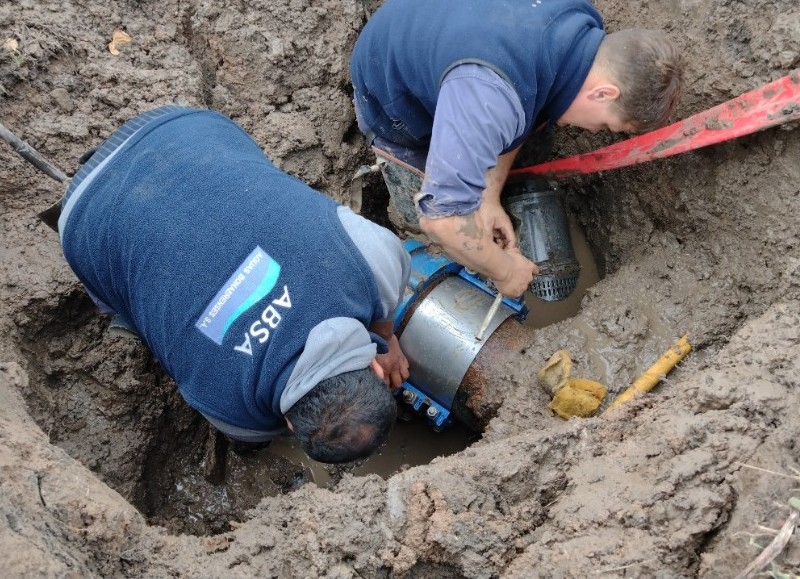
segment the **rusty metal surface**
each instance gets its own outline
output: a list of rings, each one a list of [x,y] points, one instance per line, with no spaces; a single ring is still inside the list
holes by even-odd
[[[483,431],[495,414],[503,399],[492,385],[497,383],[498,377],[504,374],[504,369],[508,367],[533,340],[534,328],[522,324],[515,318],[508,318],[488,337],[462,380],[454,400],[452,411],[456,418],[474,430]]]

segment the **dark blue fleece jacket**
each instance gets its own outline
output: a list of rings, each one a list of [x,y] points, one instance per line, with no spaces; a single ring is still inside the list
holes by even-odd
[[[285,425],[279,407],[280,396],[311,329],[322,321],[335,317],[355,318],[366,326],[383,315],[378,291],[367,263],[344,230],[336,213],[337,203],[274,167],[258,146],[236,123],[217,113],[175,107],[175,111],[148,123],[138,130],[95,175],[70,211],[63,234],[63,250],[68,261],[89,292],[129,320],[179,387],[188,403],[208,416],[242,428],[269,432]]]
[[[388,0],[368,21],[356,43],[351,60],[351,72],[357,103],[365,124],[380,136],[383,128],[400,126],[421,145],[429,143],[440,83],[448,71],[459,64],[474,63],[488,66],[511,84],[521,100],[525,114],[525,133],[508,150],[514,149],[540,122],[557,120],[571,104],[586,78],[604,34],[602,19],[588,0]]]

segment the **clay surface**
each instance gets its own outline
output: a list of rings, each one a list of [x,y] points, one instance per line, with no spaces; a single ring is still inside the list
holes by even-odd
[[[595,252],[604,279],[586,290],[579,315],[541,328],[481,386],[490,415],[483,436],[463,450],[387,477],[337,471],[328,485],[308,484],[308,473],[276,457],[270,470],[221,449],[142,344],[111,335],[61,256],[57,238],[36,216],[61,197],[64,189],[0,143],[0,523],[0,551],[5,576],[290,577],[732,577],[747,566],[789,515],[788,502],[800,485],[800,131],[792,124],[677,157],[562,183],[570,208]],[[129,1],[8,0],[0,4],[0,121],[70,174],[79,156],[137,113],[167,102],[215,108],[238,121],[281,167],[344,203],[354,198],[350,179],[360,164],[373,162],[355,125],[347,65],[350,49],[376,1],[342,0],[151,0]],[[795,0],[637,2],[597,0],[610,30],[633,26],[665,29],[687,56],[687,88],[675,117],[682,119],[800,68],[800,8]],[[573,375],[603,382],[614,397],[686,332],[695,350],[653,393],[612,414],[565,422],[549,414],[547,396],[535,386],[535,373],[556,349],[567,348],[574,362]],[[557,134],[555,157],[592,150],[617,138],[564,129]],[[366,180],[363,212],[385,222],[385,191],[374,176]],[[240,493],[214,496],[215,460],[225,455]],[[796,536],[775,561],[773,572],[800,574],[800,542]],[[107,48],[116,28],[133,38],[115,57]],[[179,483],[192,471],[202,480],[190,496]]]

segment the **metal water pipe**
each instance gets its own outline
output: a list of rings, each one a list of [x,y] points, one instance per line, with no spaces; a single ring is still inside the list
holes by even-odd
[[[444,428],[455,418],[474,430],[483,430],[493,413],[481,403],[493,370],[517,354],[525,342],[530,330],[519,323],[528,314],[523,299],[515,300],[505,298],[489,322],[482,340],[476,339],[476,335],[494,301],[495,293],[484,281],[429,246],[413,240],[404,243],[411,256],[412,272],[403,301],[396,314],[395,327],[402,349],[409,361],[410,376],[398,393],[400,399],[428,420],[437,431]]]

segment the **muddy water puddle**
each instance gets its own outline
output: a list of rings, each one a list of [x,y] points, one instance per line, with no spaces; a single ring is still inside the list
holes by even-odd
[[[463,450],[470,444],[478,439],[479,435],[457,423],[455,423],[441,432],[434,432],[430,426],[417,417],[410,417],[408,421],[399,420],[395,426],[388,442],[375,454],[348,471],[357,476],[376,474],[384,478],[407,468],[430,463],[435,458],[454,454]],[[307,457],[294,437],[286,437],[272,443],[270,451],[291,461],[302,465],[311,472],[313,482],[324,487],[334,481],[337,468],[313,461]]]
[[[528,292],[525,299],[530,312],[524,324],[535,328],[541,328],[577,315],[581,308],[581,302],[586,290],[600,280],[600,276],[596,262],[583,230],[574,219],[569,219],[570,235],[576,258],[581,267],[576,288],[567,298],[559,301],[545,301]]]

